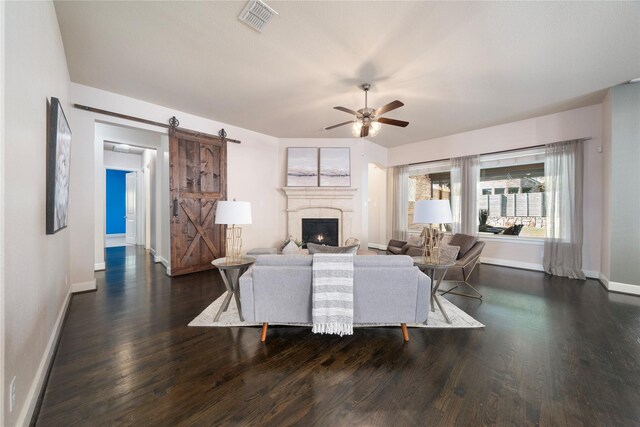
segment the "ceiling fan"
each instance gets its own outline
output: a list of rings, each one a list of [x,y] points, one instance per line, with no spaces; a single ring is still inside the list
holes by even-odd
[[[353,124],[352,131],[354,136],[364,137],[369,136],[375,136],[378,132],[382,124],[385,124],[402,127],[406,127],[410,122],[381,117],[380,116],[385,113],[403,106],[404,104],[398,100],[391,102],[377,109],[369,108],[367,102],[367,95],[371,85],[369,84],[364,84],[360,87],[365,91],[365,107],[356,111],[343,107],[337,105],[334,109],[355,115],[355,119],[324,128],[327,130],[333,129],[348,124]]]

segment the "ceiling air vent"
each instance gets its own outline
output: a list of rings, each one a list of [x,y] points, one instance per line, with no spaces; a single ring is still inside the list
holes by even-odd
[[[260,0],[250,0],[245,7],[239,16],[239,20],[240,20],[260,32],[262,32],[264,28],[274,15],[277,15],[277,12]]]

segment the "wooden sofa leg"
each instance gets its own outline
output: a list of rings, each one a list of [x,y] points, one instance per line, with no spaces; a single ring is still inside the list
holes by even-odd
[[[261,338],[261,342],[265,342],[266,340],[266,336],[268,327],[268,323],[266,322],[264,322],[262,326]]]
[[[401,326],[402,331],[405,343],[409,341],[409,337],[408,330],[406,326],[406,323],[402,323]]]

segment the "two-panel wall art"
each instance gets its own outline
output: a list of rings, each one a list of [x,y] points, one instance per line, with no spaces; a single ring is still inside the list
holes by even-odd
[[[287,153],[287,187],[350,187],[350,148],[320,148],[298,147],[289,147]]]

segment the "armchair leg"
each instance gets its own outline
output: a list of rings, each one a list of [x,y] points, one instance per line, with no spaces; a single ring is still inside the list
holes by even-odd
[[[408,330],[406,326],[406,323],[401,323],[401,327],[403,335],[404,341],[407,342],[409,341],[409,337]]]
[[[455,282],[457,283],[464,284],[468,286],[475,294],[457,292],[453,292],[453,290],[457,288],[459,286],[456,286],[450,289],[440,291],[441,295],[450,294],[462,296],[479,299],[482,300],[483,297],[477,289],[467,282],[465,281],[461,281],[463,282]]]
[[[458,292],[454,292],[452,291],[458,287],[457,285],[447,290],[441,290],[441,295],[450,294],[474,298],[482,300],[483,296],[477,289],[468,282],[468,280],[475,268],[479,263],[479,256],[475,262],[469,273],[465,275],[463,269],[463,278],[464,280],[460,282],[456,281],[455,283],[458,284],[458,283],[467,285],[475,294],[464,293]]]
[[[264,322],[262,326],[261,337],[261,342],[265,342],[266,340],[266,336],[268,327],[268,323],[266,322]]]

